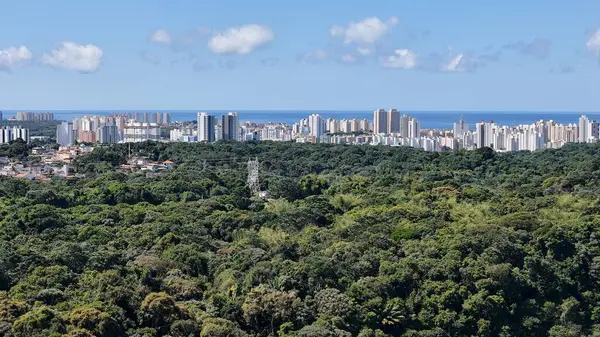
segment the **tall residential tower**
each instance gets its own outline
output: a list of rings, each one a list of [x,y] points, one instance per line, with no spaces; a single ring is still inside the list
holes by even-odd
[[[197,114],[198,136],[198,142],[206,142],[211,143],[215,141],[216,117],[205,112],[201,112]]]

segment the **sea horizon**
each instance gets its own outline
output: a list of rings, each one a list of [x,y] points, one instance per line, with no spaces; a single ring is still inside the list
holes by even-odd
[[[171,113],[171,121],[186,122],[194,121],[196,112],[205,112],[218,115],[233,111],[238,112],[241,122],[252,122],[259,123],[278,122],[291,124],[303,118],[307,118],[310,114],[320,114],[323,118],[348,119],[366,119],[373,121],[373,110],[238,110],[234,109],[210,110],[176,110],[160,109],[154,110],[110,109],[92,110],[62,109],[50,110],[2,110],[4,119],[15,116],[18,111],[39,112],[53,112],[55,120],[68,120],[93,115],[108,115],[116,113],[152,113],[156,112],[165,113]],[[421,128],[428,129],[451,129],[454,122],[460,121],[461,115],[472,128],[478,121],[493,121],[501,125],[509,125],[530,124],[542,120],[552,120],[562,124],[577,123],[579,115],[586,115],[591,118],[600,120],[600,112],[562,111],[480,111],[474,110],[460,111],[404,110],[398,110],[402,113],[406,113],[418,119],[421,124]]]

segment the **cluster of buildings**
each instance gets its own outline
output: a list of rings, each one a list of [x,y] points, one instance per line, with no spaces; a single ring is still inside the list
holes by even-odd
[[[271,122],[264,124],[249,122],[240,123],[238,112],[231,112],[219,116],[205,112],[199,112],[195,123],[180,124],[178,128],[170,129],[169,140],[176,142],[203,142],[210,143],[221,140],[246,141],[288,141],[337,144],[408,146],[433,151],[482,148],[489,147],[497,151],[532,151],[548,148],[558,148],[567,143],[579,142],[583,143],[594,142],[600,140],[600,123],[583,116],[575,123],[565,125],[551,120],[513,126],[503,126],[492,121],[476,123],[474,130],[462,119],[454,125],[452,130],[422,130],[420,122],[415,118],[407,114],[402,114],[396,109],[379,109],[374,111],[372,120],[362,119],[341,119],[325,118],[318,114],[313,114],[293,124]],[[57,128],[57,142],[62,146],[69,146],[78,143],[106,143],[154,141],[162,140],[161,127],[171,126],[169,113],[139,113],[117,114],[106,116],[88,116],[61,123]],[[8,142],[17,138],[29,139],[27,130],[16,127],[9,129],[0,129],[0,142]]]
[[[187,125],[170,131],[170,140],[185,142],[206,142],[210,143],[220,140],[253,141],[290,141],[295,140],[301,142],[322,142],[321,138],[326,135],[334,137],[345,137],[352,135],[368,134],[372,129],[369,120],[346,119],[338,120],[330,118],[326,119],[316,113],[291,125],[284,123],[273,122],[264,124],[249,122],[240,124],[238,112],[230,112],[219,117],[203,112],[197,114],[197,123],[193,125]]]
[[[311,114],[308,118],[300,120],[300,121],[292,125],[292,134],[301,142],[307,141],[310,142],[321,142],[321,137],[325,135],[354,134],[362,134],[369,133],[372,129],[369,121],[365,119],[361,120],[353,119],[349,120],[347,119],[337,120],[332,118],[324,119],[320,114]]]
[[[385,110],[380,108],[374,112],[374,118],[372,123],[366,119],[359,120],[355,119],[348,120],[346,119],[338,120],[330,118],[326,119],[317,114],[313,114],[297,123],[293,125],[292,132],[297,142],[327,143],[330,144],[374,144],[396,145],[400,143],[405,144],[414,144],[414,141],[406,142],[407,139],[418,139],[421,134],[420,123],[414,118],[405,114],[401,115],[396,109]]]
[[[16,120],[19,121],[53,121],[54,119],[54,114],[50,112],[27,112],[21,111],[16,113]]]
[[[18,126],[5,126],[0,128],[0,144],[6,144],[17,139],[21,139],[26,142],[29,143],[31,139],[29,129]]]
[[[242,136],[239,119],[239,114],[236,112],[230,112],[219,117],[205,112],[199,112],[197,115],[197,124],[194,126],[188,125],[178,129],[174,129],[170,131],[170,141],[193,142],[203,142],[212,143],[221,140],[228,140],[241,141],[246,139]]]
[[[26,164],[17,160],[10,160],[5,157],[0,157],[0,176],[9,176],[32,180],[47,180],[54,177],[67,178],[78,177],[74,174],[70,165],[75,158],[93,151],[93,147],[87,146],[74,146],[72,147],[61,147],[57,150],[50,147],[36,147],[32,149],[29,158],[36,159],[30,161]]]
[[[139,171],[149,173],[156,173],[167,170],[175,168],[176,166],[175,162],[170,160],[162,161],[154,161],[150,160],[146,157],[133,156],[129,158],[125,164],[120,165],[120,170],[131,172],[135,171]]]
[[[421,148],[427,151],[435,151],[465,149],[470,150],[484,147],[488,147],[500,152],[523,151],[532,151],[551,148],[559,148],[568,143],[590,143],[597,142],[600,138],[600,123],[585,116],[581,116],[578,123],[563,124],[552,121],[540,121],[530,124],[522,124],[514,126],[499,125],[493,121],[488,122],[482,121],[475,124],[475,129],[471,130],[462,117],[459,122],[453,124],[453,130],[443,130],[439,131],[429,130],[424,132],[414,133],[410,131],[410,124],[412,119],[409,119],[408,136],[401,130],[400,135],[387,132],[374,133],[371,145],[407,146]]]
[[[464,120],[454,124],[453,133],[454,142],[445,146],[453,149],[458,148],[475,149],[473,148],[489,147],[499,151],[533,151],[548,148],[559,148],[568,143],[594,143],[600,139],[599,122],[590,119],[584,115],[580,117],[578,123],[562,124],[551,120],[547,121],[541,120],[532,124],[523,124],[515,126],[500,126],[492,121],[476,123],[474,131],[469,129]]]
[[[63,146],[68,146],[78,143],[98,143],[141,142],[149,140],[157,141],[161,139],[161,126],[170,124],[170,113],[146,113],[116,114],[108,116],[86,116],[74,119],[72,122],[63,122],[57,126],[57,143]],[[148,122],[150,120],[155,122]]]
[[[290,141],[294,139],[294,135],[292,127],[290,125],[283,123],[273,122],[265,124],[259,124],[251,122],[246,122],[241,125],[242,139],[245,141],[259,141],[263,140],[276,141]]]
[[[132,113],[119,114],[123,117],[127,117],[131,121],[141,123],[151,123],[163,125],[163,126],[171,124],[171,114],[168,112],[136,112]]]
[[[600,138],[600,123],[585,116],[581,116],[578,123],[564,124],[553,121],[541,121],[531,124],[523,124],[515,126],[502,126],[492,121],[488,122],[482,121],[475,124],[475,129],[471,130],[462,117],[459,122],[455,123],[452,130],[422,130],[418,120],[406,114],[401,114],[395,109],[386,110],[379,109],[374,111],[372,125],[366,120],[337,121],[332,119],[325,120],[320,116],[314,114],[292,126],[291,138],[299,142],[305,142],[337,144],[404,146],[419,148],[428,151],[435,151],[465,149],[470,150],[485,147],[489,147],[501,152],[520,151],[532,151],[549,148],[559,148],[568,143],[586,143],[597,142]]]

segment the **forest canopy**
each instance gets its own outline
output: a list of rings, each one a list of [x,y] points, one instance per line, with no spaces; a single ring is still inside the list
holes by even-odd
[[[0,176],[0,336],[27,337],[45,336],[214,337],[239,336],[282,337],[358,336],[362,337],[499,336],[600,336],[600,144],[573,144],[554,150],[500,154],[486,148],[474,151],[432,153],[405,147],[344,146],[284,143],[250,143],[220,142],[213,144],[147,143],[105,146],[77,159],[74,166],[85,178],[70,180],[30,181]],[[159,173],[123,172],[118,167],[126,162],[129,151],[156,161],[172,160],[177,166]],[[254,198],[247,187],[248,161],[259,160],[259,181],[268,198]]]

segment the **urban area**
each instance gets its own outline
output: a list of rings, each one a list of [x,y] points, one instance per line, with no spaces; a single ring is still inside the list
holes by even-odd
[[[548,148],[559,148],[568,143],[580,142],[584,143],[595,142],[600,138],[599,123],[582,115],[577,123],[563,124],[551,120],[547,121],[541,120],[532,124],[511,126],[482,121],[471,128],[462,118],[456,122],[451,130],[425,129],[417,119],[394,109],[386,110],[380,109],[373,112],[373,120],[361,119],[339,119],[325,118],[318,114],[312,114],[292,124],[273,122],[262,124],[251,122],[240,122],[240,114],[233,112],[218,116],[203,112],[197,113],[197,120],[189,122],[171,121],[171,113],[135,113],[87,116],[60,123],[56,131],[56,143],[65,148],[78,144],[128,143],[149,141],[196,142],[213,142],[221,140],[246,141],[288,141],[336,144],[407,146],[433,151],[465,149],[469,150],[484,147],[490,147],[497,151],[532,151]],[[0,143],[6,143],[19,138],[30,142],[30,132],[16,123],[15,126],[4,126],[0,135]],[[52,113],[18,112],[15,121],[52,121],[54,117]]]
[[[460,117],[451,130],[430,129],[422,128],[418,120],[395,109],[379,109],[373,112],[373,119],[339,119],[325,118],[318,114],[312,114],[292,124],[273,122],[263,124],[251,122],[240,122],[239,113],[231,112],[220,116],[200,111],[195,121],[171,121],[171,113],[120,113],[86,116],[68,121],[56,121],[56,137],[35,135],[21,123],[46,123],[55,121],[53,113],[41,112],[19,112],[0,127],[0,144],[7,144],[19,139],[29,144],[33,141],[40,141],[40,146],[33,147],[30,157],[36,158],[35,163],[10,162],[7,157],[0,157],[0,175],[37,179],[46,179],[53,176],[73,177],[69,166],[76,157],[91,152],[99,144],[132,143],[148,141],[171,142],[201,142],[210,143],[221,140],[236,141],[293,141],[301,143],[315,143],[361,145],[405,146],[431,151],[471,150],[488,146],[498,152],[529,151],[551,148],[559,148],[568,143],[591,143],[600,140],[600,123],[582,115],[577,123],[563,124],[551,120],[547,121],[541,120],[533,124],[510,126],[496,124],[492,121],[476,123],[473,129]],[[162,163],[150,162],[144,158],[133,157],[122,169],[154,172],[170,168],[176,163],[170,162]]]

